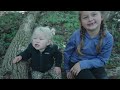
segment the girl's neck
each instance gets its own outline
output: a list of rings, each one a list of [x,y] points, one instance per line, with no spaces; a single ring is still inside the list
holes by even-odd
[[[96,36],[99,34],[100,28],[99,26],[97,29],[93,30],[92,31],[88,30],[87,31],[91,38],[97,37]]]

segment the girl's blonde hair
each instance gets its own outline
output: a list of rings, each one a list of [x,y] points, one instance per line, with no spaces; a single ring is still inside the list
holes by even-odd
[[[53,44],[53,37],[55,34],[55,29],[54,28],[50,29],[47,25],[46,27],[39,26],[35,28],[32,36],[32,41],[33,39],[33,38],[36,34],[40,34],[41,33],[45,35],[45,39],[46,38],[49,40],[51,40],[51,44]]]
[[[100,31],[99,34],[100,36],[98,44],[96,46],[96,50],[98,54],[100,53],[103,40],[103,38],[107,35],[105,34],[106,28],[104,22],[105,22],[108,14],[108,12],[104,11],[100,11],[102,16],[102,17],[105,19],[101,21]],[[81,41],[77,48],[77,51],[79,55],[84,55],[81,51],[81,50],[84,46],[84,42],[86,30],[82,25],[81,23],[81,27],[79,28],[81,28],[80,33],[80,39]],[[81,22],[81,10],[79,13],[79,19]]]

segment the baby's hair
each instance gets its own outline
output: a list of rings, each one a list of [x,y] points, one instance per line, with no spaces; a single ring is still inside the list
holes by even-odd
[[[106,28],[105,27],[104,20],[102,20],[100,28],[99,36],[100,34],[98,45],[97,43],[96,50],[98,54],[100,53],[103,40],[104,36],[105,38],[105,34]],[[82,50],[84,46],[84,42],[86,30],[82,25],[81,23],[80,37],[81,42],[80,43],[77,48],[77,51],[79,55],[85,55],[80,51]],[[79,12],[79,19],[81,22],[81,12]],[[105,16],[104,15],[105,11],[104,13],[102,10],[101,15]]]
[[[32,41],[35,34],[36,34],[42,33],[46,36],[44,37],[48,39],[51,40],[51,45],[52,43],[53,37],[55,34],[55,29],[54,28],[50,29],[47,25],[46,27],[39,26],[35,28],[32,36]]]

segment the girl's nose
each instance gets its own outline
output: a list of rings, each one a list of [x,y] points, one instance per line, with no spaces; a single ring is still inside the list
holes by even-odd
[[[93,19],[90,15],[88,19],[90,20],[88,21],[90,21],[94,20]]]

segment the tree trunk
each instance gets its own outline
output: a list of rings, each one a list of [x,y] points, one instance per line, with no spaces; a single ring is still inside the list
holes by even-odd
[[[20,27],[16,35],[12,41],[5,55],[5,57],[3,61],[2,66],[0,73],[0,78],[3,79],[28,79],[28,70],[27,63],[25,62],[20,62],[16,64],[13,64],[12,62],[13,60],[16,56],[18,54],[22,51],[26,49],[26,48],[30,42],[31,36],[33,31],[32,29],[35,23],[36,19],[37,16],[39,12],[37,11],[33,11],[29,12],[27,16],[23,21],[23,23]]]

